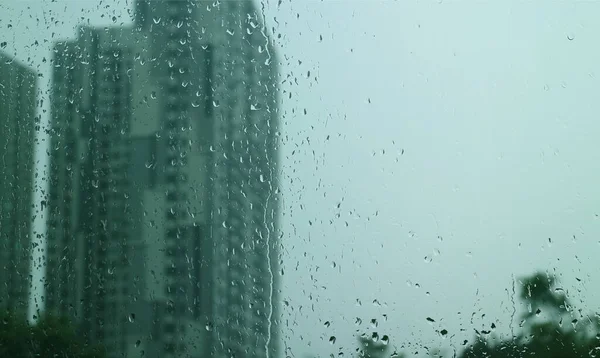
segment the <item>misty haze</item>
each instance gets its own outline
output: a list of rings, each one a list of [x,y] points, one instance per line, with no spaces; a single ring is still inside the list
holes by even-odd
[[[600,252],[600,191],[595,179],[600,170],[600,101],[600,52],[595,49],[600,30],[600,4],[589,2],[526,3],[515,1],[456,1],[124,0],[4,0],[0,10],[0,357],[265,357],[462,357],[596,357],[600,352],[600,282],[594,263]]]

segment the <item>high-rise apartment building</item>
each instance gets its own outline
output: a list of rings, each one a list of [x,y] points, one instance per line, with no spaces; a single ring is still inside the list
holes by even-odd
[[[251,1],[227,1],[213,4],[201,1],[136,1],[134,24],[128,27],[80,28],[77,39],[56,44],[53,83],[48,238],[46,309],[73,318],[91,343],[103,343],[112,357],[144,355],[148,357],[275,357],[278,351],[278,192],[277,187],[278,159],[277,60],[259,13]]]
[[[27,312],[30,283],[31,248],[32,202],[34,166],[34,132],[36,109],[36,73],[10,56],[0,53],[0,117],[3,121],[0,125],[0,311],[10,311],[24,316]]]

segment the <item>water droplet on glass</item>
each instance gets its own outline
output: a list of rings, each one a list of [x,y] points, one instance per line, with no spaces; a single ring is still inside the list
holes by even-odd
[[[131,313],[128,318],[129,322],[133,323],[135,320],[135,314],[133,313]]]
[[[331,336],[329,339],[329,341],[331,344],[335,344],[336,340],[336,337],[335,336]]]

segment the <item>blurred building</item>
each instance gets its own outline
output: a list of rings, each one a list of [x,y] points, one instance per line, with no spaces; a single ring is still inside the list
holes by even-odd
[[[277,61],[260,16],[252,1],[228,1],[214,4],[200,1],[136,1],[135,23],[127,27],[79,28],[77,39],[55,44],[52,104],[46,310],[71,317],[91,343],[103,343],[112,357],[139,357],[143,350],[146,357],[276,357],[278,352],[278,165]]]
[[[34,150],[36,99],[36,72],[7,55],[0,53],[0,117],[2,121],[0,125],[0,312],[12,311],[24,316],[27,312],[30,283],[31,248],[32,202],[34,166]]]

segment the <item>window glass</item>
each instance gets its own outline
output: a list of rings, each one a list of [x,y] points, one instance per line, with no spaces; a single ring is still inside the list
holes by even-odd
[[[0,7],[0,357],[59,356],[90,357],[491,357],[594,357],[600,351],[600,328],[595,258],[600,254],[596,175],[600,156],[597,94],[600,51],[595,50],[599,5],[593,2],[448,1],[130,0],[76,1],[8,1]]]

